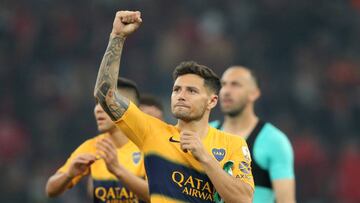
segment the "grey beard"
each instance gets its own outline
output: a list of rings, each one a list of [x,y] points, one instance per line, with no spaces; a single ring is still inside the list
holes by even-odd
[[[244,106],[242,107],[241,107],[232,111],[225,113],[227,116],[231,117],[235,117],[243,113],[243,112],[245,108],[245,106]]]

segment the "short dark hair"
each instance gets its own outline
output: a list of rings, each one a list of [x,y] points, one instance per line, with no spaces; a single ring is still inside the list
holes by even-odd
[[[252,69],[246,66],[238,65],[233,65],[228,68],[240,68],[244,69],[249,72],[251,78],[257,87],[258,88],[260,89],[260,82],[259,77],[256,70],[254,69]]]
[[[174,81],[180,76],[187,74],[194,74],[199,76],[204,79],[205,86],[209,88],[211,90],[216,94],[218,94],[220,90],[221,86],[221,83],[219,78],[214,71],[209,68],[209,67],[202,65],[199,64],[193,61],[184,61],[179,64],[175,69],[173,73],[173,79]]]
[[[154,106],[160,110],[163,111],[163,106],[161,102],[154,96],[152,95],[147,94],[140,97],[140,105],[153,106]]]
[[[117,87],[119,88],[130,89],[134,91],[135,93],[136,98],[137,102],[140,100],[140,94],[136,83],[133,81],[129,79],[121,77],[119,77],[117,83]]]

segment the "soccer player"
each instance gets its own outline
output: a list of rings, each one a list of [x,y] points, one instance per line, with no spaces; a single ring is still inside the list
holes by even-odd
[[[179,120],[176,126],[167,124],[142,112],[131,102],[116,91],[116,81],[119,71],[121,54],[126,37],[135,31],[142,22],[140,12],[124,11],[118,11],[115,16],[108,46],[100,66],[94,93],[100,104],[117,125],[144,153],[146,172],[148,179],[151,201],[156,203],[169,202],[206,202],[221,201],[220,196],[226,203],[248,203],[252,201],[253,193],[253,179],[250,166],[250,155],[245,140],[241,137],[223,132],[209,126],[208,122],[210,111],[217,103],[218,98],[217,94],[220,89],[220,80],[210,68],[193,62],[182,62],[173,72],[174,82],[171,99],[172,114]]]
[[[146,113],[161,120],[163,120],[163,106],[159,100],[154,96],[150,95],[143,95],[145,96],[141,96],[139,104],[139,109],[145,113]]]
[[[146,181],[144,180],[145,172],[143,164],[143,158],[138,148],[133,142],[129,141],[120,129],[116,127],[114,123],[97,102],[95,106],[94,111],[98,129],[101,134],[86,141],[75,150],[63,166],[52,176],[49,179],[46,186],[46,192],[48,196],[55,197],[61,194],[67,189],[69,189],[75,185],[85,176],[90,175],[92,180],[92,191],[94,202],[139,202],[138,197],[149,202],[148,186]],[[138,104],[139,94],[135,83],[125,78],[120,78],[117,80],[118,92]]]
[[[246,138],[252,157],[252,166],[255,184],[254,203],[269,203],[273,202],[282,203],[295,203],[294,160],[292,147],[286,135],[270,123],[262,120],[257,117],[254,111],[254,104],[260,95],[260,91],[256,77],[248,68],[237,66],[233,66],[226,70],[221,78],[222,86],[220,93],[220,103],[222,112],[225,114],[224,121],[215,121],[210,124],[217,128],[233,134],[239,135]]]

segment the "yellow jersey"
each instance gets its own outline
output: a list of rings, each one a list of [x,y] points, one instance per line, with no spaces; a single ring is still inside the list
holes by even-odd
[[[84,173],[73,178],[68,188],[70,188],[77,184],[81,179],[83,177],[90,174],[92,178],[93,184],[93,196],[94,202],[98,203],[102,202],[111,203],[132,203],[139,202],[138,198],[134,193],[130,191],[119,182],[116,177],[107,170],[105,162],[103,159],[99,159],[90,166],[90,170],[85,171]],[[142,154],[140,152],[138,148],[135,144],[130,141],[120,148],[117,148],[118,161],[128,170],[137,176],[143,178],[145,177],[145,173]],[[57,172],[67,172],[69,169],[71,163],[78,155],[86,153],[96,155],[96,147],[95,147],[97,140],[109,135],[107,134],[101,134],[86,141],[75,150],[71,155],[66,162]]]
[[[132,102],[124,114],[115,124],[143,151],[146,172],[148,180],[151,199],[151,202],[159,203],[168,202],[214,202],[214,198],[215,188],[199,162],[192,156],[190,152],[186,153],[181,150],[179,141],[180,135],[179,129],[172,125],[167,124],[142,112]],[[209,126],[208,134],[204,137],[202,141],[206,149],[219,163],[222,168],[228,161],[234,162],[230,173],[235,177],[250,185],[254,189],[254,184],[250,166],[251,158],[246,142],[243,138],[223,132]]]

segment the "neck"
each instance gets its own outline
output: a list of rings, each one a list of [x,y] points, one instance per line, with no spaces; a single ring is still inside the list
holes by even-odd
[[[209,115],[206,116],[202,116],[204,117],[199,120],[186,122],[188,121],[178,120],[177,128],[178,127],[180,131],[186,130],[194,132],[202,138],[206,136],[208,132],[209,128],[208,122],[209,116]]]
[[[259,120],[257,116],[255,115],[254,110],[252,105],[248,105],[241,113],[236,116],[232,117],[228,115],[226,115],[224,119],[223,130],[230,133],[243,136],[243,137],[247,137],[255,127],[258,121]]]
[[[121,148],[123,146],[129,141],[125,134],[120,130],[120,129],[116,128],[110,131],[109,132],[110,138],[113,142],[117,148]]]

